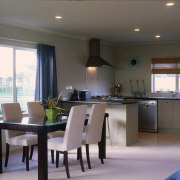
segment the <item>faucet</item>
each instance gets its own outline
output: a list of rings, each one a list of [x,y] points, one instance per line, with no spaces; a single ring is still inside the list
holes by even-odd
[[[171,96],[174,97],[179,93],[177,92],[171,92]]]

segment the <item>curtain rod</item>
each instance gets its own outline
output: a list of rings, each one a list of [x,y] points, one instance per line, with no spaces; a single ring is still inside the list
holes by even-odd
[[[20,42],[25,43],[37,44],[37,42],[30,41],[22,40],[11,38],[4,37],[0,36],[0,39],[7,40]]]
[[[56,46],[52,43],[53,44],[42,42],[36,42],[23,40],[11,38],[4,37],[0,36],[0,39],[7,40],[20,42],[24,43],[35,44],[46,44],[52,46]]]

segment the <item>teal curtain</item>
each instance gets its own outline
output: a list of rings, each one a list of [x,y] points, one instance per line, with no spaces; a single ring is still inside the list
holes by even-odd
[[[38,44],[37,47],[37,63],[36,80],[35,99],[36,100],[41,100],[49,98],[47,97],[51,97],[53,98],[58,96],[57,77],[56,65],[55,46],[53,46],[42,44]]]

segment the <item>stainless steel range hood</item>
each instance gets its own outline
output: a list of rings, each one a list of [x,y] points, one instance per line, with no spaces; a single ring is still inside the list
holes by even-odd
[[[98,39],[92,38],[91,40],[90,38],[89,45],[89,57],[87,63],[86,62],[86,67],[111,67],[112,65],[100,57],[100,39]]]

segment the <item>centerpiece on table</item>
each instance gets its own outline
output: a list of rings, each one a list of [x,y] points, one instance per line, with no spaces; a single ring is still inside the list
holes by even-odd
[[[60,98],[58,95],[58,98],[54,98],[48,97],[48,99],[44,99],[43,102],[43,106],[45,107],[45,111],[47,118],[48,122],[53,122],[57,121],[58,113],[60,113],[63,109],[64,111],[64,109],[58,106],[58,102]]]

